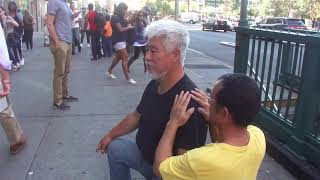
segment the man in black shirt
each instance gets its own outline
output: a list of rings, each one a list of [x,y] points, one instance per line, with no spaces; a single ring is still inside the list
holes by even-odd
[[[195,85],[184,72],[184,61],[189,41],[189,34],[179,22],[162,20],[151,23],[145,30],[145,35],[148,39],[148,50],[145,57],[149,75],[153,79],[148,85],[143,93],[141,101],[135,111],[131,113],[101,139],[96,150],[103,153],[107,151],[110,170],[110,180],[126,180],[131,179],[130,168],[134,169],[141,173],[147,179],[158,179],[152,169],[156,149],[161,137],[170,118],[170,113],[175,97],[183,91],[190,91],[196,89]],[[191,116],[188,122],[178,130],[174,144],[173,154],[178,155],[182,154],[188,150],[204,145],[207,131],[207,125],[202,115],[196,110]],[[125,139],[119,137],[127,134],[137,129],[136,142]],[[187,107],[197,109],[200,107],[198,103],[192,100]]]

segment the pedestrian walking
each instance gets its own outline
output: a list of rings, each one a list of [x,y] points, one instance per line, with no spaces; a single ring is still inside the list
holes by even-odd
[[[1,22],[5,36],[8,51],[10,60],[12,60],[12,65],[13,63],[12,69],[13,71],[17,71],[20,67],[18,53],[18,48],[17,48],[19,41],[20,43],[19,36],[16,32],[15,33],[14,27],[18,27],[19,25],[11,16],[7,16],[4,7],[0,7],[0,14]]]
[[[91,40],[90,42],[91,37],[90,37],[91,35],[90,30],[90,26],[87,26],[85,30],[85,22],[84,19],[81,23],[80,30],[81,28],[80,32],[81,30],[81,44],[83,48],[84,37],[86,37],[87,45],[88,48],[92,47],[90,46]],[[85,11],[82,11],[83,15],[82,13],[82,17],[87,17],[87,13],[86,15]]]
[[[302,15],[301,20],[304,24],[306,23],[304,17]]]
[[[77,16],[80,12],[75,13],[73,14],[70,8],[64,0],[49,0],[47,8],[47,18],[48,28],[50,35],[51,39],[50,44],[50,49],[53,55],[54,59],[54,64],[53,93],[53,107],[60,110],[66,110],[71,107],[64,102],[71,102],[78,101],[78,98],[74,97],[69,94],[68,87],[68,83],[71,63],[72,55],[72,19]]]
[[[80,24],[82,20],[81,10],[76,10],[75,5],[76,4],[72,1],[70,4],[70,7],[72,11],[72,13],[77,13],[78,15],[73,18],[72,23],[72,33],[73,37],[72,46],[72,55],[76,54],[75,53],[75,48],[77,47],[79,53],[81,52],[81,48],[80,33]]]
[[[148,71],[147,70],[145,60],[146,49],[145,48],[147,40],[144,37],[144,31],[147,25],[143,11],[139,11],[134,17],[132,21],[133,26],[135,27],[136,39],[134,43],[133,42],[134,52],[134,56],[132,56],[129,60],[128,65],[128,69],[130,72],[130,67],[133,62],[137,59],[138,59],[141,51],[143,52],[143,58],[144,68],[144,72]]]
[[[24,30],[24,38],[23,38],[26,44],[27,49],[29,50],[30,49],[28,48],[33,49],[33,26],[35,23],[34,24],[34,19],[31,14],[30,14],[28,10],[26,10],[25,9],[23,18]]]
[[[116,51],[116,55],[113,60],[111,65],[105,74],[106,74],[108,78],[112,79],[116,79],[116,77],[112,72],[115,66],[121,61],[122,61],[122,67],[125,77],[128,82],[132,84],[136,84],[135,80],[129,77],[128,66],[128,53],[126,47],[126,32],[129,30],[134,28],[134,26],[133,26],[127,22],[124,18],[127,12],[128,6],[124,3],[119,3],[119,4],[116,8],[114,14],[111,19],[112,33],[112,37],[113,47]]]
[[[110,21],[110,15],[107,14],[106,17],[106,21],[103,34],[103,52],[104,56],[106,56],[111,57],[112,55],[112,29]]]
[[[9,1],[8,7],[9,15],[20,25],[15,27],[14,26],[14,30],[16,34],[17,34],[19,38],[17,43],[17,47],[19,58],[18,57],[17,68],[19,69],[21,64],[22,67],[24,64],[24,59],[22,51],[22,46],[23,28],[23,24],[22,20],[23,18],[21,14],[23,13],[18,13],[18,8],[15,2],[11,1],[10,3]]]
[[[11,63],[9,57],[8,50],[6,44],[4,33],[1,24],[0,26],[0,74],[1,78],[0,89],[0,121],[1,125],[5,132],[10,145],[9,150],[11,154],[17,154],[25,145],[27,141],[22,129],[16,117],[15,116],[10,103],[8,95],[9,95],[11,87],[10,84],[9,72],[8,72],[11,68]]]
[[[91,2],[88,6],[88,9],[89,11],[85,19],[85,23],[84,28],[85,30],[88,26],[88,25],[90,26],[91,40],[92,55],[91,60],[96,60],[102,57],[100,42],[101,36],[101,32],[98,31],[96,25],[96,17],[97,13],[94,9],[93,11],[93,5]]]

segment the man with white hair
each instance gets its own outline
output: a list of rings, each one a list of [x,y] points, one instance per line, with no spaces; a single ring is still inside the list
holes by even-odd
[[[98,144],[97,151],[103,153],[107,153],[110,170],[110,180],[126,180],[131,179],[130,168],[134,169],[141,173],[147,179],[159,179],[154,173],[152,168],[156,149],[167,123],[170,118],[170,111],[176,96],[184,91],[190,91],[196,89],[196,86],[184,72],[184,61],[189,41],[189,34],[180,23],[173,21],[165,20],[162,20],[151,23],[145,30],[145,35],[148,40],[148,49],[145,56],[148,72],[152,80],[147,86],[143,94],[140,102],[135,111],[126,116],[122,121],[102,138]],[[205,143],[207,128],[204,118],[199,112],[195,112],[190,117],[189,121],[178,130],[174,144],[173,154],[178,155],[182,154],[188,150],[201,146]],[[130,133],[137,129],[136,142],[119,137]],[[200,108],[199,104],[192,99],[187,107],[192,108]]]

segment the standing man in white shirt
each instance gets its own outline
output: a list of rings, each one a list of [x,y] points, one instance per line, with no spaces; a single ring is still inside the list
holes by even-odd
[[[76,45],[78,47],[78,51],[79,53],[81,52],[81,48],[80,35],[80,24],[82,20],[81,10],[77,10],[75,7],[75,3],[73,1],[70,3],[70,7],[71,9],[73,14],[77,13],[79,14],[73,18],[72,23],[72,32],[73,36],[72,51],[72,55],[76,54],[75,53],[75,49]],[[78,13],[79,11],[81,13]]]
[[[20,125],[15,116],[11,106],[9,102],[8,96],[11,88],[10,83],[9,71],[11,68],[11,63],[9,58],[8,51],[2,27],[0,24],[0,43],[0,57],[0,74],[1,78],[0,89],[0,122],[8,138],[10,145],[10,153],[15,154],[19,152],[23,148],[26,143],[26,138],[22,130]]]

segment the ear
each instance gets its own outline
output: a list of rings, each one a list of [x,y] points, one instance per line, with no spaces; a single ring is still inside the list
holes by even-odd
[[[223,117],[226,118],[232,118],[228,116],[230,116],[230,114],[229,110],[225,107],[223,107]]]
[[[180,61],[181,56],[181,52],[180,49],[176,48],[175,49],[173,52],[173,55],[175,59],[175,60]]]

